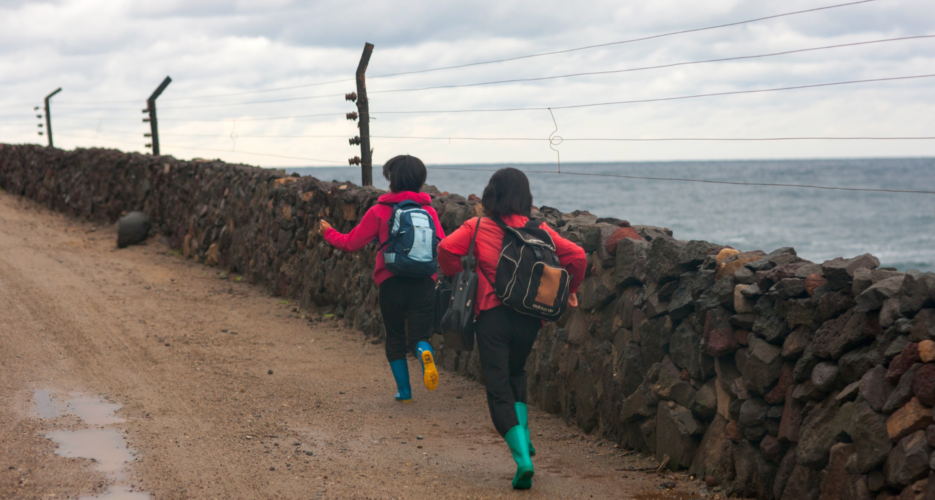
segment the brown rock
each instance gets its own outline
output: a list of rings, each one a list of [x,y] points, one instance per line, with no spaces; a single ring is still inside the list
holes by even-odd
[[[896,411],[887,419],[887,432],[891,440],[895,442],[912,433],[924,429],[932,424],[932,410],[922,405],[918,398],[912,398],[909,403]]]
[[[283,205],[282,209],[281,210],[283,219],[289,221],[291,221],[293,217],[292,214],[292,209],[290,205]]]
[[[314,193],[313,191],[309,191],[302,194],[302,198],[303,202],[307,202],[313,198],[314,197]]]
[[[182,247],[182,253],[185,258],[191,257],[191,250],[192,236],[191,234],[187,234],[184,239]]]
[[[782,356],[786,358],[798,358],[802,353],[810,342],[812,338],[812,334],[809,328],[803,325],[798,327],[787,336],[783,344],[782,352]]]
[[[747,298],[741,292],[752,285],[742,284],[736,284],[734,291],[734,309],[737,314],[751,313],[755,313],[754,305],[754,301]]]
[[[294,177],[282,177],[284,178],[279,178],[274,180],[274,187],[278,187],[287,185],[296,182],[298,179]]]
[[[742,346],[749,346],[749,339],[750,331],[742,329],[737,329],[739,330],[735,330],[735,335],[737,343]]]
[[[777,436],[778,438],[792,442],[797,442],[799,439],[799,434],[802,418],[803,403],[794,399],[792,395],[794,387],[790,386],[785,395],[785,403]]]
[[[750,252],[744,252],[735,254],[727,258],[718,264],[715,279],[717,281],[724,277],[731,276],[747,263],[759,260],[766,256],[765,252],[759,251],[754,251]]]
[[[917,481],[903,490],[899,497],[899,500],[932,500],[935,496],[927,496],[927,492],[930,490],[929,485],[931,478],[925,478]]]
[[[926,339],[918,343],[918,349],[921,362],[926,363],[930,363],[935,361],[935,341]]]
[[[206,253],[206,264],[212,266],[217,265],[219,257],[219,248],[217,242],[211,244]]]
[[[816,273],[807,276],[806,281],[806,290],[809,296],[813,294],[815,289],[823,285],[827,284],[827,280],[821,275]]]
[[[920,362],[920,355],[918,347],[918,343],[910,342],[904,347],[903,351],[899,354],[891,361],[887,371],[886,380],[893,384],[897,384],[904,373],[914,364]]]
[[[783,364],[777,385],[764,396],[765,401],[772,405],[782,404],[785,400],[785,396],[787,391],[794,383],[793,371],[794,365],[788,362]]]
[[[735,442],[739,442],[744,439],[742,431],[736,421],[728,421],[725,431],[725,437],[730,440]]]
[[[831,447],[829,464],[821,473],[820,500],[837,500],[842,497],[842,493],[850,490],[851,476],[845,471],[845,467],[849,458],[854,452],[854,445],[847,443],[838,443]]]
[[[778,464],[783,459],[785,448],[781,442],[775,437],[768,435],[761,440],[760,445],[760,449],[766,459]]]
[[[935,406],[935,364],[928,363],[916,370],[912,383],[912,392],[920,401],[924,405],[930,407]]]
[[[728,258],[732,256],[736,255],[740,253],[740,251],[729,247],[725,247],[717,254],[716,259],[716,263],[719,264]]]

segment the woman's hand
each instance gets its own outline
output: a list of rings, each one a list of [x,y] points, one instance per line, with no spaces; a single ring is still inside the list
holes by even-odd
[[[324,236],[326,231],[333,228],[332,227],[327,221],[321,219],[319,225],[319,232],[318,230],[319,235]]]
[[[571,293],[569,296],[568,302],[568,306],[572,308],[577,308],[578,306],[578,300],[576,294],[577,293]]]

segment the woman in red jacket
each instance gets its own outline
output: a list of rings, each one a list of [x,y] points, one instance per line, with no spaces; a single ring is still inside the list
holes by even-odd
[[[431,241],[421,247],[431,262],[431,278],[425,273],[420,277],[398,276],[387,269],[383,251],[377,251],[374,279],[379,289],[380,308],[386,332],[385,351],[399,391],[394,398],[403,403],[411,402],[411,390],[406,353],[412,351],[422,364],[425,387],[431,391],[437,389],[438,375],[435,365],[433,349],[429,343],[434,316],[435,280],[435,267]],[[390,219],[401,210],[417,211],[412,220],[423,229],[428,226],[428,219],[422,210],[430,216],[436,232],[433,238],[444,239],[444,233],[436,212],[430,205],[430,195],[420,192],[427,176],[426,166],[418,158],[406,155],[391,158],[383,167],[383,175],[390,183],[391,192],[378,197],[378,203],[366,212],[358,225],[347,234],[343,234],[332,228],[328,222],[321,220],[319,232],[326,241],[342,251],[356,252],[378,237],[382,249],[390,237]],[[408,341],[406,328],[408,318]],[[397,264],[401,259],[395,258]]]
[[[513,481],[514,488],[530,488],[534,471],[530,456],[536,454],[529,437],[527,406],[527,377],[524,367],[542,323],[539,319],[522,314],[502,304],[491,284],[495,277],[505,231],[491,219],[484,217],[469,220],[438,245],[439,265],[445,275],[452,276],[462,270],[460,257],[467,255],[472,238],[477,230],[474,253],[480,276],[475,304],[475,329],[482,370],[486,384],[488,405],[495,428],[505,439],[517,464],[517,471]],[[524,173],[514,168],[503,168],[493,175],[483,193],[482,204],[487,216],[500,218],[508,227],[521,228],[528,222],[532,206],[532,198],[528,180]],[[586,266],[586,257],[582,248],[560,236],[543,222],[540,227],[551,235],[561,264],[571,276],[569,307],[577,307],[576,290],[584,277]]]

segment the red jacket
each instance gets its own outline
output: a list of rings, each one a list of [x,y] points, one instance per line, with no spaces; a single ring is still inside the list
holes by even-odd
[[[347,234],[343,234],[333,228],[326,230],[324,237],[326,241],[340,250],[348,252],[356,252],[378,237],[381,244],[388,240],[389,230],[388,222],[392,214],[392,206],[403,201],[410,200],[417,202],[432,216],[439,239],[445,237],[444,231],[438,218],[437,212],[430,206],[431,198],[427,193],[419,193],[407,191],[384,194],[378,198],[378,203],[369,209],[358,224]],[[374,279],[377,286],[394,275],[385,268],[382,251],[377,252]]]
[[[485,275],[491,280],[495,280],[497,264],[502,247],[504,232],[493,220],[485,217],[477,234],[474,253],[478,260],[478,296],[475,310],[476,314],[502,304]],[[474,218],[467,221],[458,229],[442,241],[438,247],[438,259],[441,270],[447,276],[453,276],[462,269],[460,257],[467,255],[478,219]],[[581,247],[561,237],[546,224],[542,223],[541,228],[549,232],[556,246],[556,253],[562,265],[572,277],[570,292],[575,293],[584,278],[587,265],[586,254]],[[520,215],[509,215],[501,218],[509,227],[522,228],[528,222],[528,218]]]

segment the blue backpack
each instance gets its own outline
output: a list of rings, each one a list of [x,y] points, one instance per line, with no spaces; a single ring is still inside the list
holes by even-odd
[[[437,273],[437,245],[439,240],[433,218],[418,202],[408,200],[394,205],[389,222],[389,237],[381,246],[386,269],[395,275],[409,277],[429,277]]]

